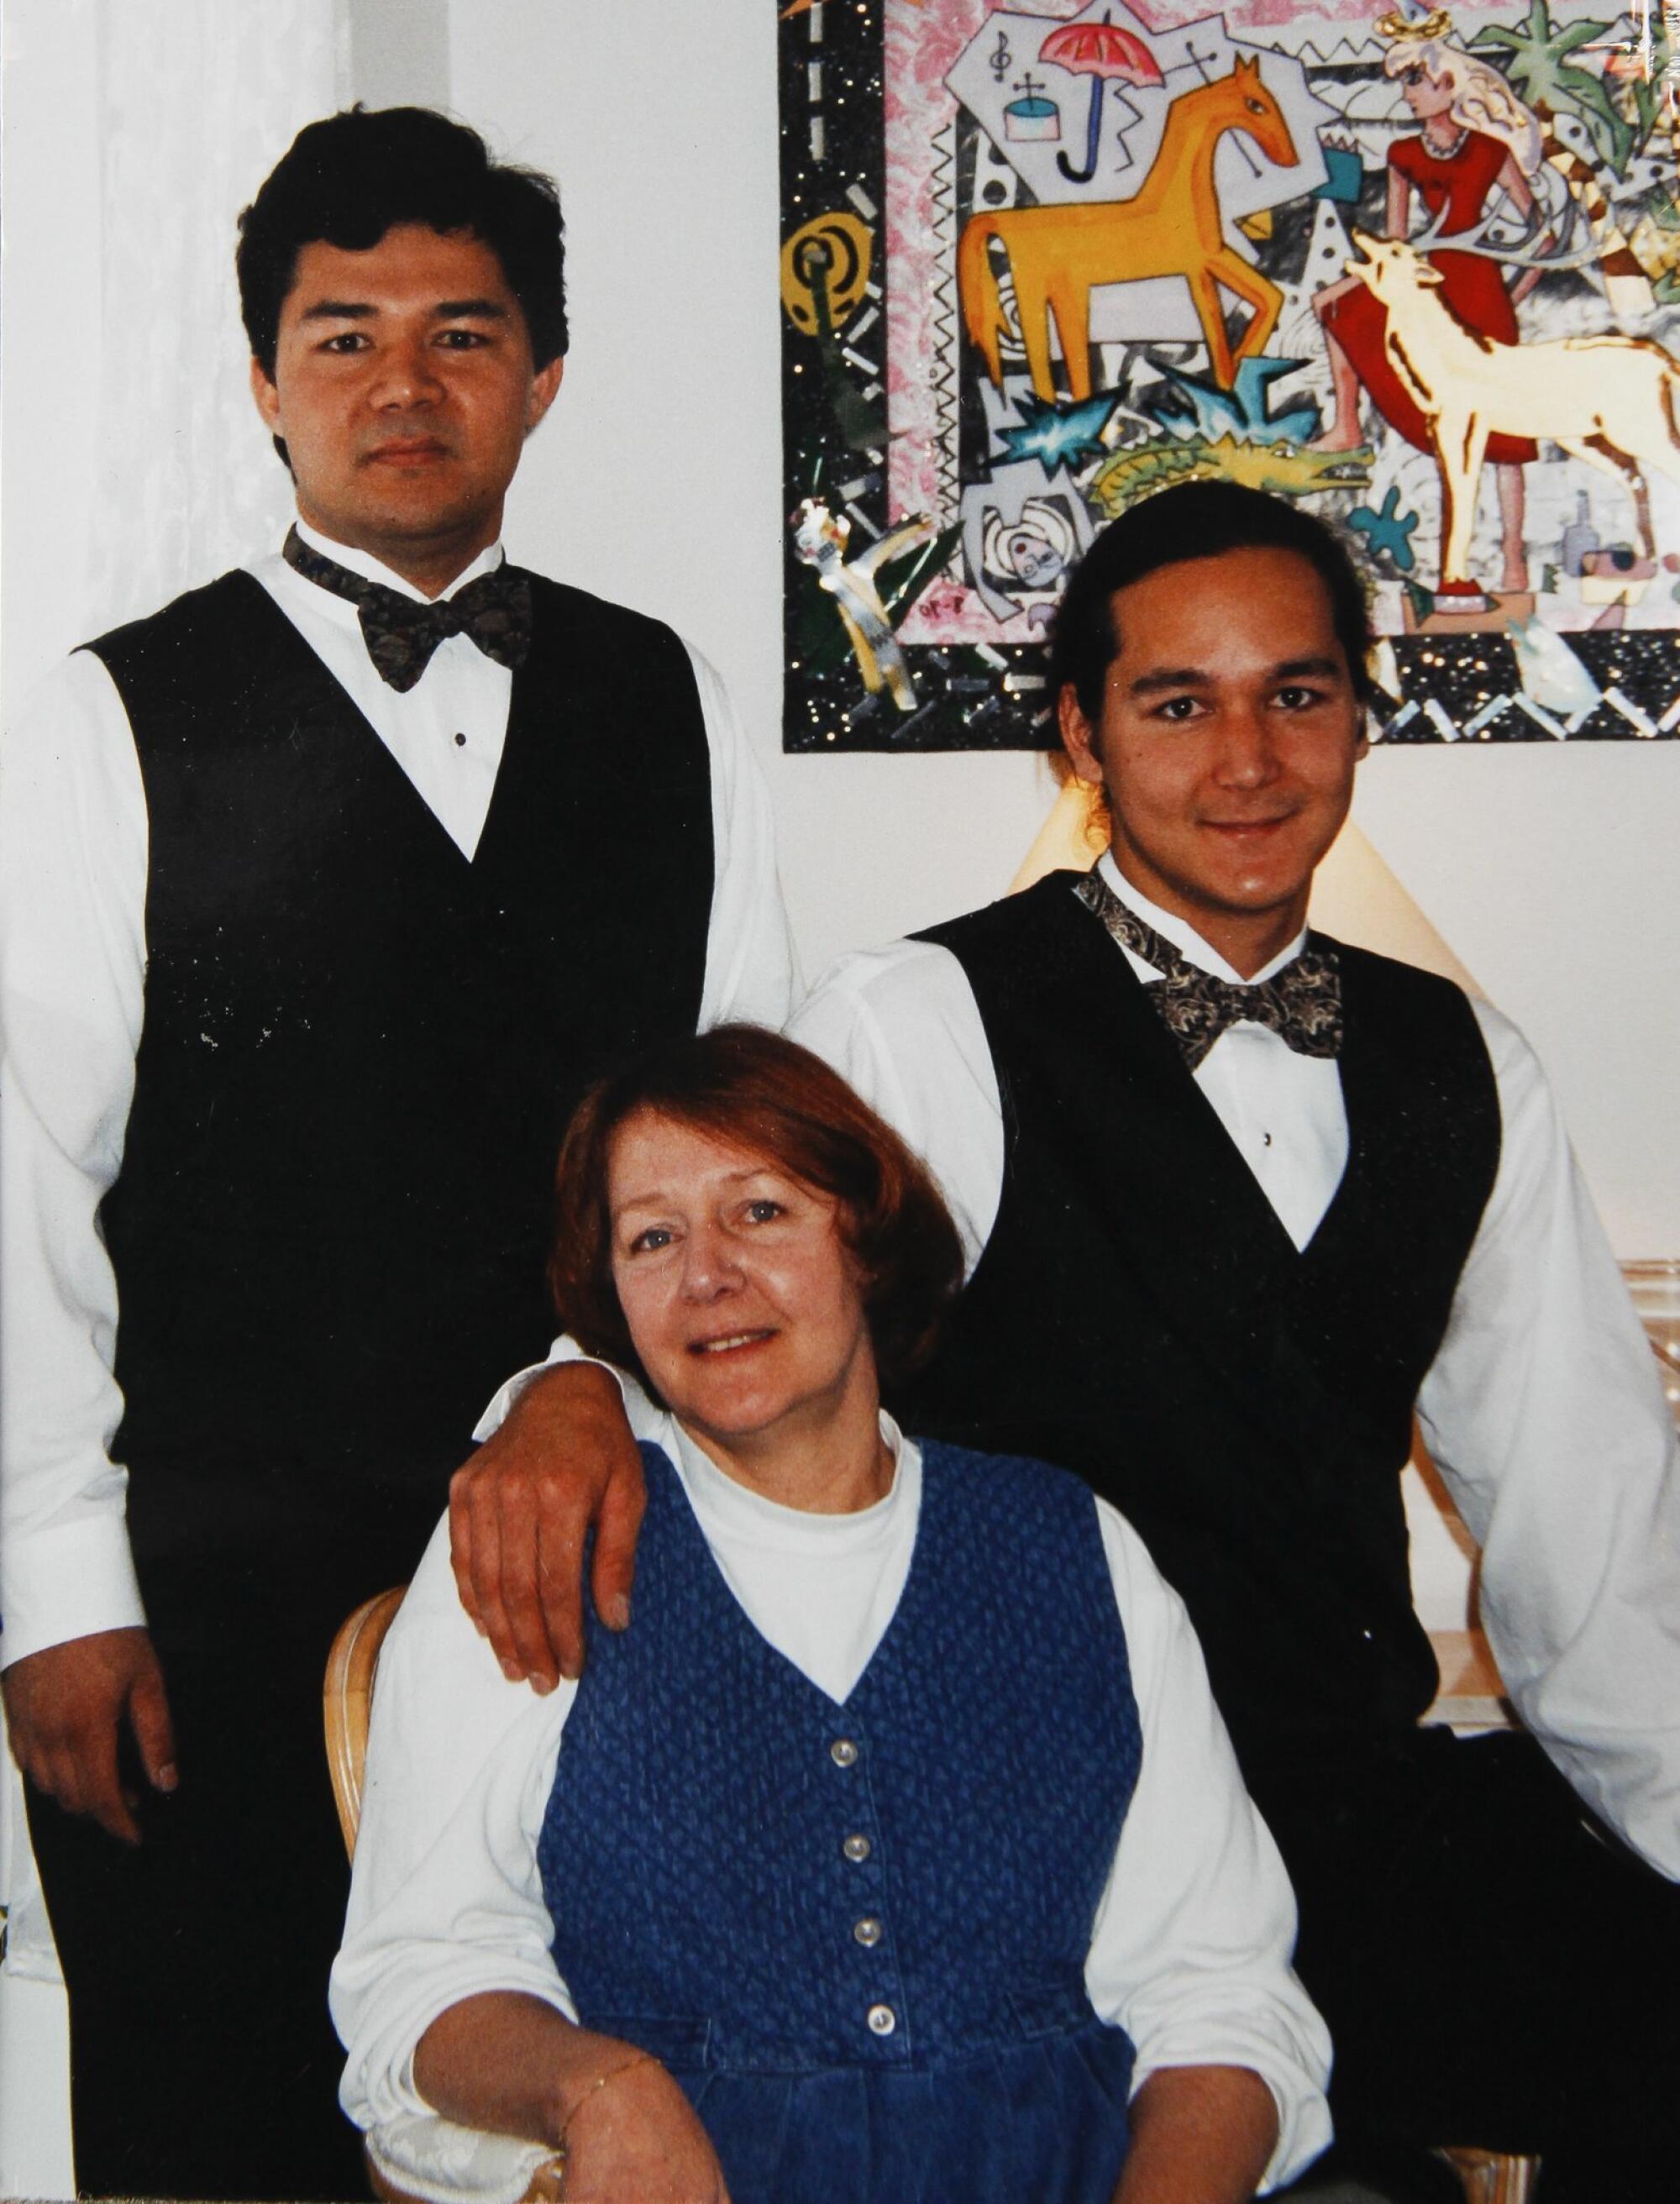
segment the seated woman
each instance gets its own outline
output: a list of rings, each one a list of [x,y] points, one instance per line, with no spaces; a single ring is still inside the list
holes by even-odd
[[[1066,1472],[902,1437],[877,1394],[924,1353],[961,1271],[956,1233],[930,1181],[896,1137],[815,1057],[768,1032],[736,1026],[667,1046],[591,1090],[566,1137],[552,1275],[561,1318],[585,1348],[630,1371],[655,1400],[632,1626],[593,1632],[584,1679],[543,1697],[506,1679],[460,1606],[440,1527],[382,1654],[346,1942],[333,1975],[333,2013],[349,2053],[341,2100],[359,2124],[390,2132],[424,2113],[562,2148],[567,2200],[733,2200],[734,2204],[1071,2204],[1240,2199],[1300,2168],[1327,2141],[1326,2032],[1289,1969],[1295,1909],[1277,1851],[1243,1789],[1184,1612],[1123,1520]]]

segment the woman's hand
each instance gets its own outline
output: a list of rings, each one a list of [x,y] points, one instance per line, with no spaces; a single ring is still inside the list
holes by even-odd
[[[461,2125],[515,2136],[565,2150],[564,2204],[729,2204],[727,2185],[709,2139],[678,2084],[659,2063],[629,2042],[578,2028],[552,2006],[522,1993],[488,1992],[462,2000],[431,2022],[415,2048],[414,2085],[432,2108]]]
[[[727,2187],[710,2142],[680,2088],[658,2063],[622,2045],[623,2060],[604,2067],[603,2077],[585,2086],[564,2124],[565,2159],[564,2204],[728,2204]]]

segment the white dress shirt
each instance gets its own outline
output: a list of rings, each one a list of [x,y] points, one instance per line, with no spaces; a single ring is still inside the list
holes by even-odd
[[[1591,1805],[1663,1873],[1680,1880],[1680,1460],[1656,1367],[1577,1168],[1543,1072],[1522,1035],[1498,1010],[1473,1004],[1492,1061],[1502,1117],[1497,1180],[1455,1294],[1446,1334],[1417,1401],[1425,1442],[1481,1549],[1480,1613],[1505,1684],[1527,1726]],[[928,1162],[952,1206],[971,1268],[989,1238],[1001,1197],[1006,1151],[998,1086],[980,1014],[961,964],[943,947],[908,941],[839,959],[791,1022],[790,1034],[838,1068]],[[1240,1021],[1220,1037],[1193,1074],[1297,1247],[1306,1246],[1328,1206],[1347,1161],[1348,1130],[1336,1063],[1298,1055],[1267,1027]],[[1101,866],[1115,892],[1191,963],[1230,981],[1244,980],[1182,920],[1144,898],[1107,855]],[[1295,952],[1298,941],[1251,979],[1263,981]],[[1153,969],[1118,946],[1142,977]]]
[[[101,661],[82,650],[54,672],[7,732],[0,836],[0,1272],[5,1318],[0,1365],[0,1663],[85,1633],[144,1621],[124,1526],[126,1472],[107,1455],[122,1410],[112,1372],[118,1314],[115,1279],[96,1223],[97,1206],[120,1171],[144,1008],[148,819],[138,756],[120,696]],[[413,690],[400,693],[382,681],[367,657],[353,604],[306,579],[275,554],[249,569],[348,695],[463,852],[476,849],[502,755],[513,677],[461,635],[443,641]],[[796,968],[775,868],[769,791],[715,672],[691,651],[709,749],[715,874],[700,1018],[781,1024],[796,992]],[[342,566],[415,598],[422,594],[377,561],[299,524],[304,539]],[[446,596],[502,561],[496,545],[465,569]]]
[[[439,1526],[381,1654],[345,1942],[332,1976],[332,2015],[349,2052],[341,2100],[360,2126],[405,2134],[405,2164],[434,2162],[452,2136],[415,2151],[413,2120],[428,2112],[412,2080],[413,2051],[434,2017],[466,1997],[492,1990],[523,1992],[577,2017],[550,1953],[553,1933],[536,1854],[574,1685],[543,1697],[509,1681],[461,1609],[449,1569],[447,1520]],[[1226,2063],[1256,2071],[1273,2091],[1280,2122],[1267,2183],[1288,2178],[1328,2141],[1327,2032],[1288,1965],[1295,1930],[1294,1899],[1273,1842],[1244,1789],[1186,1614],[1121,1516],[1099,1501],[1101,1537],[1126,1637],[1143,1742],[1141,1772],[1095,1925],[1084,1975],[1097,2016],[1126,2029],[1138,2052],[1133,2089],[1161,2066]],[[833,1700],[844,1703],[890,1624],[911,1564],[922,1489],[919,1451],[882,1419],[898,1468],[888,1496],[855,1514],[812,1514],[771,1503],[727,1476],[665,1415],[645,1425],[674,1463],[715,1561],[752,1626]]]

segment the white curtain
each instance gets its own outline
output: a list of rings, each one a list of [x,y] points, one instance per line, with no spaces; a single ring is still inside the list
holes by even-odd
[[[44,536],[42,504],[74,498],[75,469],[53,465],[79,436],[94,456],[86,570],[38,574],[33,558],[8,559],[9,635],[21,658],[36,656],[35,625],[60,628],[48,650],[142,613],[275,542],[291,504],[289,482],[251,404],[233,264],[236,216],[300,127],[349,98],[349,0],[6,0],[9,98],[53,98],[50,127],[19,133],[9,155],[9,216],[22,202],[54,224],[46,240],[8,231],[8,252],[60,255],[69,281],[98,270],[97,362],[59,351],[55,376],[20,376],[47,418],[7,417],[9,467],[30,491],[8,505],[9,548]],[[28,1846],[15,1768],[0,1745],[0,1930],[9,1945],[0,1970],[0,2195],[65,2196],[70,2190],[62,1997]],[[29,283],[30,314],[7,329],[9,364],[56,341],[50,284]],[[90,159],[98,169],[96,191],[76,188]],[[27,158],[39,170],[21,180],[11,161]]]
[[[98,625],[139,615],[268,546],[290,508],[289,483],[252,407],[233,266],[236,216],[301,125],[345,104],[350,72],[347,0],[97,0],[103,349],[96,430],[98,465],[89,591]]]

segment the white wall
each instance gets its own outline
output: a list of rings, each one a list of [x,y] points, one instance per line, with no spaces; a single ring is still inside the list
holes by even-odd
[[[98,163],[95,133],[96,53],[92,0],[59,0],[50,18],[37,0],[9,0],[3,16],[5,128],[0,141],[0,207],[3,207],[3,449],[0,485],[0,667],[9,708],[68,648],[84,638],[101,341]]]
[[[1362,768],[1355,817],[1489,996],[1519,1022],[1546,1064],[1616,1251],[1624,1259],[1680,1253],[1680,743],[1631,742],[1375,749]]]

